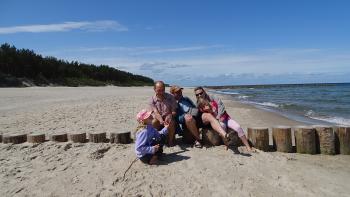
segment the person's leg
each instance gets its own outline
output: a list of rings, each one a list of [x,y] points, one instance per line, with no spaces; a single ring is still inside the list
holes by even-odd
[[[193,135],[197,141],[200,141],[199,131],[196,125],[196,121],[195,120],[191,115],[187,114],[185,116],[185,122],[186,126],[188,129]]]
[[[153,154],[147,154],[143,156],[144,157],[139,158],[141,162],[145,163],[146,164],[150,164],[150,162],[153,156]]]
[[[223,137],[226,137],[226,132],[222,127],[219,122],[212,114],[208,113],[203,113],[202,116],[203,123],[208,124],[210,124],[213,129],[217,132]]]
[[[251,151],[251,148],[245,135],[243,130],[239,124],[237,122],[230,118],[228,121],[228,127],[232,129],[238,133],[238,135],[243,143],[246,147],[249,150],[247,151]]]
[[[168,130],[168,146],[170,146],[170,147],[175,145],[175,120],[172,120],[169,125]]]

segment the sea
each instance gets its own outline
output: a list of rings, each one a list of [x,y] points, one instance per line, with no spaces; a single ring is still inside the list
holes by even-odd
[[[310,124],[318,124],[341,125],[350,126],[350,83],[327,83],[325,84],[293,84],[271,85],[256,85],[234,86],[213,87],[215,93],[229,95],[232,99],[255,106],[262,109],[275,112],[294,120]]]

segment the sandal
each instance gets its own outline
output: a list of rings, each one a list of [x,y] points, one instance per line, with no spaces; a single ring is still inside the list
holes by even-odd
[[[223,141],[226,147],[226,150],[228,150],[228,149],[232,142],[231,143],[232,140],[230,134],[231,133],[226,133],[224,138]]]
[[[196,140],[194,144],[194,147],[197,148],[202,148],[203,147],[201,143],[197,140]]]

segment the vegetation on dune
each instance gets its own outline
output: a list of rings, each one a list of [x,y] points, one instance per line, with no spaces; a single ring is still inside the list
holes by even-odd
[[[92,64],[86,64],[75,61],[70,62],[52,57],[43,57],[31,50],[27,49],[16,49],[15,47],[6,43],[1,45],[0,50],[0,87],[15,87],[35,85],[40,86],[54,85],[67,86],[103,86],[107,85],[126,86],[136,86],[153,85],[153,79],[144,76],[138,75],[123,71],[104,65],[97,66]]]

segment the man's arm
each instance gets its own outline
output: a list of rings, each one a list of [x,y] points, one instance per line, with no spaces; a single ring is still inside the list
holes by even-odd
[[[158,120],[162,125],[164,121],[157,108],[153,100],[153,97],[151,97],[149,104],[149,105],[153,111],[154,113],[154,118]]]

